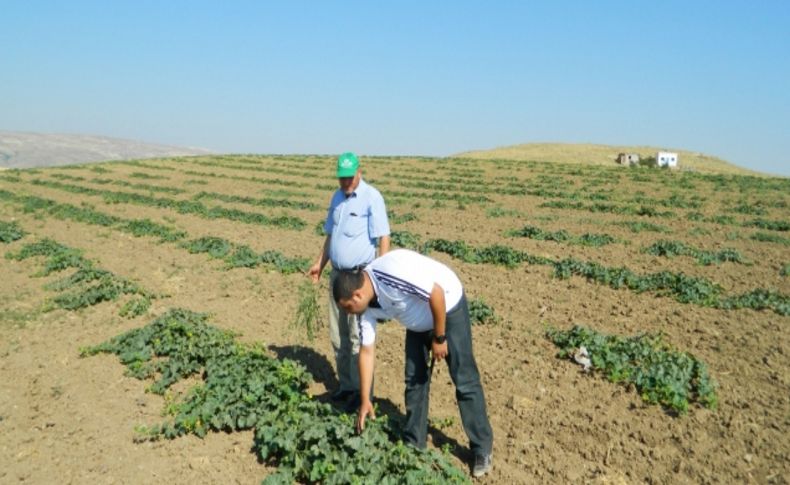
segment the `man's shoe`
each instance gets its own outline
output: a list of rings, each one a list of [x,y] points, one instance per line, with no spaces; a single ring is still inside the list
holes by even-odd
[[[356,391],[350,390],[338,389],[331,394],[330,397],[333,401],[345,401],[351,397]]]
[[[472,472],[473,476],[477,478],[482,476],[491,471],[492,467],[492,453],[484,455],[476,455]]]

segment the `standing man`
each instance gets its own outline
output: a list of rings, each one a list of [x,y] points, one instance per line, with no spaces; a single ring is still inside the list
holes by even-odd
[[[390,246],[390,230],[384,201],[379,191],[363,180],[358,159],[354,153],[348,152],[340,155],[337,160],[337,176],[340,187],[332,196],[323,230],[327,235],[317,260],[307,272],[314,282],[318,282],[325,265],[331,260],[332,268],[330,279],[330,314],[329,323],[331,343],[334,351],[339,383],[339,387],[332,395],[333,400],[346,401],[351,408],[358,406],[360,389],[358,368],[359,346],[359,335],[356,316],[348,313],[337,305],[331,294],[331,286],[341,270],[360,270],[376,258],[376,244],[378,240],[379,256],[387,253]]]
[[[468,307],[462,284],[454,272],[442,263],[410,250],[396,249],[376,259],[361,271],[347,271],[337,276],[333,284],[333,296],[345,312],[359,315],[361,346],[359,357],[359,369],[361,388],[361,400],[357,420],[357,431],[362,431],[367,416],[376,417],[370,398],[373,378],[377,318],[396,319],[407,328],[405,347],[405,389],[406,421],[404,427],[404,440],[419,448],[425,448],[427,435],[430,384],[433,361],[447,359],[450,375],[456,388],[456,397],[463,425],[475,457],[472,469],[475,478],[488,473],[492,467],[493,432],[488,419],[484,394],[472,349],[471,326]]]

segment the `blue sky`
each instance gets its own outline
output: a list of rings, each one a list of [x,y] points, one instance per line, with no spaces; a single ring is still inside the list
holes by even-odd
[[[790,176],[790,1],[742,1],[368,2],[48,1],[0,0],[0,130],[96,134],[239,153],[334,153],[446,155],[466,150],[532,142],[557,142],[649,145],[705,152],[755,170]]]

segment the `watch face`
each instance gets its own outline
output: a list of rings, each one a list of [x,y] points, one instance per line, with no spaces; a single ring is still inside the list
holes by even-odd
[[[437,343],[442,344],[446,341],[446,336],[444,335],[440,335],[442,336],[435,336],[434,339]]]

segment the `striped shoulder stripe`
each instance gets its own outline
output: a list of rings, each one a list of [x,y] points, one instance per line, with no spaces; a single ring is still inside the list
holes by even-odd
[[[407,281],[374,268],[372,271],[379,281],[384,284],[406,293],[415,295],[427,301],[430,295],[429,293]]]

